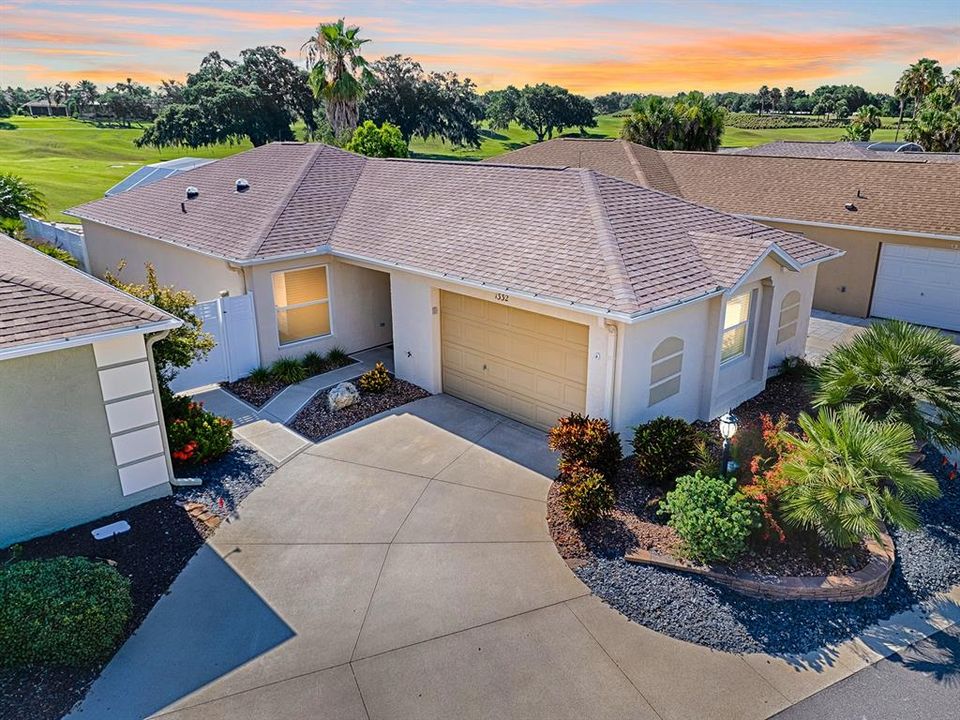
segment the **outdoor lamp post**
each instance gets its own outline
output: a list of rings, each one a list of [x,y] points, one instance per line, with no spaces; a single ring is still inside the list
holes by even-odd
[[[725,477],[729,474],[730,452],[730,441],[735,435],[738,429],[738,420],[736,416],[729,412],[719,418],[719,431],[723,439],[722,472]]]

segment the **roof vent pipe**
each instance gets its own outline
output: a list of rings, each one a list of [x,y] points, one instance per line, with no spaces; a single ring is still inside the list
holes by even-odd
[[[194,186],[188,186],[186,189],[186,196],[187,200],[193,200],[199,196],[199,189]]]
[[[236,180],[235,186],[238,193],[242,193],[248,190],[250,186],[249,181],[243,178],[240,178]]]

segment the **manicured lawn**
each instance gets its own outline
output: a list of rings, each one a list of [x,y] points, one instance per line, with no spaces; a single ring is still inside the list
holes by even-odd
[[[60,221],[76,221],[63,215],[62,211],[72,206],[101,197],[104,191],[142,165],[189,155],[197,157],[222,157],[250,147],[248,143],[233,146],[225,145],[194,149],[186,148],[168,148],[161,150],[136,147],[133,142],[142,132],[142,128],[100,128],[91,123],[64,118],[36,118],[16,116],[0,122],[0,172],[12,172],[35,184],[46,197],[49,219]]]
[[[73,221],[61,212],[72,206],[101,197],[103,192],[143,164],[185,156],[220,158],[247,149],[250,143],[199,148],[166,148],[162,150],[135,147],[133,140],[142,133],[142,128],[106,128],[67,118],[36,118],[17,116],[0,122],[0,172],[13,172],[34,184],[44,193],[49,207],[47,218],[58,221]],[[533,133],[513,124],[506,131],[484,130],[480,149],[458,149],[434,139],[426,141],[415,138],[410,147],[413,156],[434,159],[479,160],[504,153],[536,141]],[[749,130],[729,128],[722,137],[724,146],[752,146],[775,140],[838,140],[843,132],[842,128],[799,128],[772,130]],[[589,137],[618,137],[623,118],[605,115],[598,117],[598,127],[589,129]],[[893,140],[894,130],[885,129],[874,132],[874,140]]]

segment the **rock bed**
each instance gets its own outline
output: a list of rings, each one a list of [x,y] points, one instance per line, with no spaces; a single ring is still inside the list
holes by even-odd
[[[921,466],[939,479],[943,497],[921,505],[922,527],[915,532],[891,531],[897,550],[897,561],[886,590],[878,596],[851,603],[834,603],[814,601],[771,601],[749,598],[700,578],[653,567],[629,564],[620,557],[594,553],[574,572],[600,597],[633,621],[673,637],[729,652],[805,653],[848,639],[878,621],[885,619],[960,583],[960,479],[949,477],[954,467],[944,463],[942,454],[929,450]]]
[[[260,383],[255,383],[248,376],[232,382],[224,382],[220,384],[222,388],[258,409],[262,407],[280,392],[291,384],[273,379]],[[304,379],[335,370],[354,364],[356,360],[349,358],[341,362],[333,363],[328,361],[316,372],[308,372]]]
[[[291,424],[292,429],[311,440],[318,441],[374,415],[422,398],[429,396],[428,392],[411,383],[394,378],[388,389],[381,393],[360,393],[360,400],[354,405],[332,412],[327,408],[327,392],[321,392],[315,397],[300,411]]]
[[[172,497],[160,498],[82,525],[22,543],[20,557],[25,560],[63,555],[104,559],[114,565],[120,573],[130,579],[133,613],[123,641],[132,634],[211,532],[206,525],[193,521],[179,504],[187,500],[202,502],[217,511],[219,497],[225,498],[221,513],[230,511],[275,469],[248,446],[236,442],[230,452],[210,464],[177,471],[178,476],[200,476],[209,484],[199,487],[177,489]],[[0,718],[15,720],[56,720],[62,717],[83,697],[105,663],[93,667],[79,668],[52,666],[33,666],[14,669],[0,669]],[[128,532],[103,541],[93,540],[91,530],[118,520],[126,520],[132,528]],[[0,563],[8,559],[9,551],[0,551]]]

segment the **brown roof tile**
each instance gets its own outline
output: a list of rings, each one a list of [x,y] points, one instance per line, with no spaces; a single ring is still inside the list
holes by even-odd
[[[52,341],[70,339],[107,331],[149,326],[174,320],[170,315],[156,308],[41,253],[5,235],[0,235],[0,350]]]

